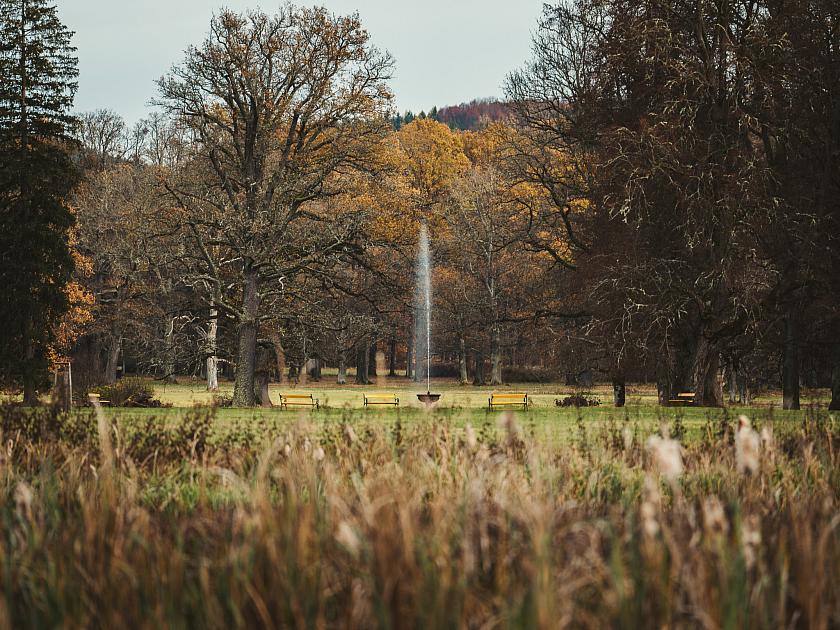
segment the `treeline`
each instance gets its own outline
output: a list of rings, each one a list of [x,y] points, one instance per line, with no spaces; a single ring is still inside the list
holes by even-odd
[[[469,384],[502,383],[507,377],[562,376],[571,385],[611,379],[619,393],[626,381],[656,381],[663,404],[681,391],[694,391],[699,405],[720,405],[766,387],[783,387],[785,408],[798,408],[800,384],[833,387],[833,408],[840,404],[840,109],[840,47],[836,5],[735,2],[725,6],[633,7],[610,0],[546,6],[534,43],[534,59],[507,80],[505,106],[490,101],[395,121],[388,83],[393,60],[370,47],[359,19],[288,6],[276,14],[223,12],[214,18],[207,39],[159,82],[158,111],[131,128],[107,109],[71,117],[68,102],[36,119],[64,122],[33,133],[64,156],[66,190],[48,177],[33,177],[5,187],[4,212],[13,259],[4,270],[18,286],[8,310],[2,380],[10,389],[25,385],[28,401],[47,386],[48,362],[71,357],[77,386],[114,381],[123,367],[167,379],[201,373],[213,390],[221,373],[235,379],[235,405],[268,404],[268,381],[334,365],[343,384],[352,365],[360,385],[382,370],[420,379],[428,368],[418,328],[414,264],[420,227],[426,224],[433,240],[433,367]],[[50,195],[63,220],[7,211],[20,191]],[[28,249],[58,251],[73,263],[49,266],[51,275],[19,274]],[[20,151],[20,92],[6,95],[5,149]],[[44,297],[44,311],[35,311],[28,296]],[[26,65],[11,54],[10,76]],[[71,93],[74,74],[68,70],[64,93]],[[64,67],[75,67],[65,41]],[[14,26],[18,13],[3,15]]]
[[[609,351],[616,380],[622,379],[632,356],[655,358],[660,397],[665,402],[678,391],[693,390],[700,405],[722,405],[721,372],[729,373],[731,397],[757,379],[784,388],[784,408],[797,409],[804,365],[810,365],[810,384],[833,384],[834,408],[840,405],[840,112],[840,6],[833,1],[793,2],[738,0],[719,3],[626,3],[615,0],[579,0],[546,7],[534,40],[534,59],[507,81],[516,126],[529,138],[521,151],[530,165],[524,177],[551,195],[566,232],[566,240],[588,280],[592,318],[588,337]],[[587,212],[576,214],[569,199],[586,198]]]
[[[454,130],[467,131],[476,131],[488,126],[489,124],[502,121],[510,115],[505,104],[495,99],[477,99],[470,102],[452,106],[446,106],[439,109],[435,105],[428,113],[421,111],[418,115],[409,110],[395,115],[392,120],[393,128],[398,131],[404,124],[409,124],[416,119],[423,119],[427,118],[445,124]]]

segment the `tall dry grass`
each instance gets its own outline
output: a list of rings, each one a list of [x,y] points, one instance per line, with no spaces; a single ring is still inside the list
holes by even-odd
[[[0,472],[0,578],[4,587],[0,617],[5,626],[139,626],[368,628],[373,627],[793,627],[826,628],[840,626],[840,512],[838,508],[840,424],[824,415],[812,414],[795,430],[781,434],[769,423],[724,422],[678,448],[666,434],[652,440],[631,422],[600,426],[568,444],[541,444],[524,434],[513,416],[506,416],[498,430],[459,428],[439,418],[357,431],[352,423],[298,427],[290,433],[266,426],[262,443],[252,434],[214,439],[212,411],[197,411],[173,428],[152,420],[132,428],[43,410],[36,422],[30,413],[6,408],[0,414],[4,434]],[[745,465],[745,452],[754,453],[758,463]]]

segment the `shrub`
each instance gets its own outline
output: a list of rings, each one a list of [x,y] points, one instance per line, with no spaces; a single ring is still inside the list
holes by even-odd
[[[165,406],[162,402],[154,397],[154,389],[147,381],[137,378],[124,378],[111,385],[92,388],[89,393],[98,394],[102,400],[108,400],[111,406],[121,407],[157,408]]]
[[[555,401],[556,406],[563,407],[587,407],[598,406],[602,403],[598,397],[582,393],[577,393]]]

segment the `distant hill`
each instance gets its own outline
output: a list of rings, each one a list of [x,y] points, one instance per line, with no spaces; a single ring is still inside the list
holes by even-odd
[[[459,105],[445,106],[439,109],[435,106],[427,113],[423,111],[417,114],[410,111],[397,115],[393,120],[394,128],[398,129],[404,124],[408,124],[416,118],[430,118],[447,125],[452,129],[465,130],[476,130],[484,127],[488,124],[503,119],[508,116],[506,104],[494,99],[477,99],[467,103],[463,103]]]

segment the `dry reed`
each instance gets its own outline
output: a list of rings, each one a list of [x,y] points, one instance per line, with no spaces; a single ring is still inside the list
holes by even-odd
[[[38,432],[26,433],[30,416],[3,409],[0,568],[4,588],[0,616],[4,626],[144,626],[349,628],[462,627],[837,627],[840,623],[840,512],[838,508],[840,425],[823,415],[782,436],[741,421],[741,432],[721,431],[676,447],[667,436],[649,441],[632,426],[601,428],[575,444],[540,444],[506,415],[497,430],[464,428],[434,416],[386,429],[338,424],[264,430],[265,439],[211,439],[212,410],[199,410],[173,428],[151,421],[133,428],[54,414],[40,419]]]

